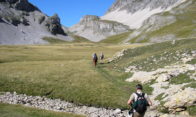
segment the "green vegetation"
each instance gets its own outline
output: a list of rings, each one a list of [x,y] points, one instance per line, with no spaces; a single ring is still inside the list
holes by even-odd
[[[65,43],[67,44],[53,45],[49,45],[41,46],[37,45],[33,46],[0,46],[0,54],[2,55],[0,58],[0,91],[8,91],[13,92],[22,93],[35,96],[37,95],[44,96],[51,98],[59,98],[66,101],[73,102],[77,104],[93,105],[94,106],[100,107],[122,108],[122,109],[127,108],[126,102],[130,95],[135,89],[136,82],[134,83],[128,83],[123,80],[132,74],[125,74],[124,72],[113,69],[115,68],[110,68],[109,64],[99,64],[96,69],[92,64],[92,53],[97,52],[97,54],[104,52],[106,59],[111,56],[118,51],[126,48],[137,47],[137,45],[112,45],[85,43]],[[147,84],[146,88],[150,92],[151,88]]]
[[[120,34],[108,37],[105,39],[99,42],[100,43],[105,43],[116,44],[121,43],[126,39],[128,38],[131,32],[127,32]]]
[[[178,40],[174,45],[171,43],[171,41],[160,43],[154,44],[147,46],[137,48],[133,49],[128,49],[123,57],[120,59],[113,62],[114,65],[119,67],[122,69],[132,65],[137,67],[137,69],[147,71],[151,71],[155,70],[159,68],[164,68],[162,67],[167,66],[173,64],[177,62],[181,59],[181,54],[187,51],[190,53],[191,51],[196,49],[195,42],[196,44],[196,39],[186,39],[182,40]]]
[[[45,37],[42,39],[50,43],[51,44],[59,44],[66,43],[68,41],[61,40],[56,38],[50,37]]]
[[[195,80],[194,79],[190,79],[190,78],[187,74],[186,72],[185,74],[181,74],[173,78],[169,81],[171,84],[179,84],[186,83],[195,82]]]
[[[190,115],[196,115],[196,106],[194,105],[187,108],[187,109]]]
[[[185,89],[187,87],[196,88],[196,82],[194,82],[196,81],[192,82],[184,86]]]
[[[76,40],[72,41],[77,43],[86,42],[92,42],[87,39],[83,37],[76,35],[72,35],[72,37]]]
[[[30,107],[25,107],[18,105],[14,105],[4,104],[0,103],[0,116],[3,117],[84,117],[82,116],[76,115],[65,113],[59,112],[57,113],[58,112],[47,111],[39,109],[29,108]]]
[[[169,110],[163,106],[165,103],[164,101],[160,101],[160,105],[158,107],[158,111],[164,113],[169,113]]]
[[[75,39],[72,41],[66,41],[59,39],[51,37],[45,37],[42,39],[50,43],[51,44],[60,44],[71,43],[69,44],[74,43],[82,43],[87,42],[85,43],[89,42],[88,43],[92,42],[87,39],[83,37],[75,35],[73,35],[71,36]]]
[[[196,64],[196,59],[192,59],[191,61],[187,62],[187,64]]]
[[[164,93],[162,93],[156,97],[155,100],[161,101],[163,98]]]

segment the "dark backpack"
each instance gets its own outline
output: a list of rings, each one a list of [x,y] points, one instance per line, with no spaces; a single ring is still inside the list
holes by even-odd
[[[136,93],[137,97],[137,100],[133,103],[133,107],[138,113],[142,114],[146,112],[147,108],[148,105],[149,107],[149,105],[146,99],[145,98],[145,93],[140,94]]]
[[[93,60],[97,60],[98,58],[96,54],[93,55]]]

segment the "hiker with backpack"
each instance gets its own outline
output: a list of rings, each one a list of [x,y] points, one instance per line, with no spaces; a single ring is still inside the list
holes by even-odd
[[[127,105],[131,105],[132,109],[129,111],[129,115],[133,114],[132,115],[132,117],[144,117],[145,113],[147,109],[147,106],[152,106],[152,103],[147,94],[142,92],[143,88],[141,84],[137,84],[139,85],[136,85],[136,92],[131,95],[130,98],[127,103],[129,104]]]
[[[98,58],[96,53],[94,53],[93,56],[93,63],[95,67],[96,67],[98,60]]]
[[[104,56],[103,52],[101,52],[100,57],[101,63],[103,63]]]

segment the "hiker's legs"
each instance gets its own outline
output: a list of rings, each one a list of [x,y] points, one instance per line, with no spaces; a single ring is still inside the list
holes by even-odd
[[[97,62],[97,60],[93,60],[93,63],[96,68]]]

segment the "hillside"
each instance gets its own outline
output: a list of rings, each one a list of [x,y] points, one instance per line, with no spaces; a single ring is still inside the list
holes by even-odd
[[[195,106],[195,99],[196,99],[195,95],[192,95],[193,92],[196,92],[196,68],[195,64],[196,56],[196,39],[185,39],[174,42],[170,41],[146,46],[133,49],[128,49],[123,51],[115,56],[111,59],[111,63],[107,68],[114,68],[123,71],[127,73],[132,73],[132,76],[126,79],[127,82],[132,82],[136,81],[140,82],[144,84],[151,83],[150,85],[153,89],[151,96],[152,101],[153,99],[154,107],[153,105],[154,110],[164,113],[175,113],[185,111],[189,111],[190,108],[194,110]],[[194,111],[194,115],[196,114]]]
[[[129,42],[133,43],[140,42],[151,42],[155,43],[164,41],[180,39],[191,38],[195,38],[196,36],[196,29],[195,31],[196,23],[195,21],[196,17],[194,14],[196,13],[196,1],[192,0],[189,0],[185,2],[169,11],[161,13],[154,15],[148,19],[144,21],[144,22],[141,28],[138,29],[133,32],[126,41]]]
[[[51,37],[58,38],[62,40],[69,41],[73,40],[73,38],[69,37],[64,31],[60,23],[60,19],[56,13],[54,16],[49,17],[44,14],[36,7],[30,3],[26,0],[15,0],[9,1],[5,0],[1,0],[0,3],[0,44],[7,45],[7,44],[11,45],[20,44],[45,44],[48,42],[41,39],[46,36]]]
[[[125,25],[127,25],[132,29],[136,29],[140,28],[145,20],[149,18],[153,15],[159,13],[170,10],[174,7],[184,2],[185,0],[146,0],[116,0],[115,2],[107,12],[104,16],[100,17],[105,20],[110,20],[119,22]]]

